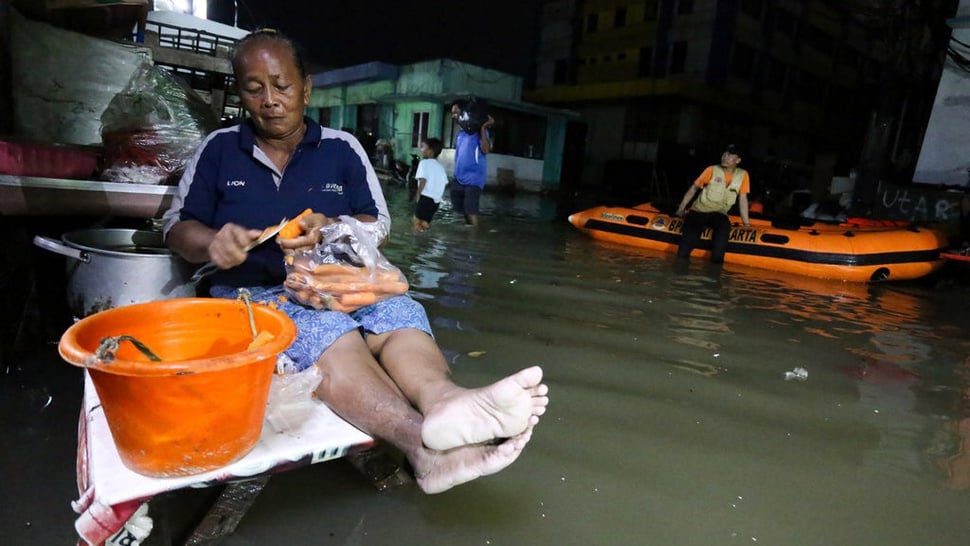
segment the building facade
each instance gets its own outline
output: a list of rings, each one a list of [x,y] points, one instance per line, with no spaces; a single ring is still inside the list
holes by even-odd
[[[438,59],[401,66],[375,62],[314,74],[310,110],[324,125],[353,132],[377,159],[378,149],[390,148],[393,159],[409,162],[412,155],[418,155],[420,140],[426,137],[441,138],[446,148],[439,159],[450,173],[453,169],[454,145],[457,128],[450,115],[451,105],[457,100],[473,96],[485,99],[496,122],[493,131],[493,152],[489,154],[487,187],[514,184],[514,188],[530,191],[552,191],[558,188],[562,175],[563,152],[567,122],[579,115],[565,110],[529,104],[521,101],[522,77],[449,59]]]
[[[882,38],[867,33],[838,2],[814,0],[552,0],[543,3],[543,23],[534,85],[522,94],[526,101],[576,110],[588,124],[582,185],[608,185],[610,176],[639,176],[652,194],[681,194],[703,165],[716,161],[725,145],[732,142],[745,150],[745,166],[752,170],[755,187],[766,183],[823,194],[832,176],[849,174],[866,129],[865,111],[869,108],[871,84],[867,76],[878,72],[884,53]],[[914,107],[907,115],[921,115]]]

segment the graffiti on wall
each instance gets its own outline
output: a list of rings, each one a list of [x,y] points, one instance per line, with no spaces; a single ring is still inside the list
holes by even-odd
[[[880,185],[876,212],[891,219],[933,223],[958,224],[961,217],[961,202],[965,197],[965,192],[940,190],[935,187],[922,187],[918,185],[901,186],[891,185]]]

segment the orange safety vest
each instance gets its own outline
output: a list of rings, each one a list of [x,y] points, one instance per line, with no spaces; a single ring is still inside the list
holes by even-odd
[[[712,178],[708,184],[702,189],[701,193],[692,205],[692,209],[701,212],[718,212],[726,214],[736,201],[746,172],[741,168],[735,167],[730,183],[725,184],[726,174],[723,168],[719,166],[713,166]]]

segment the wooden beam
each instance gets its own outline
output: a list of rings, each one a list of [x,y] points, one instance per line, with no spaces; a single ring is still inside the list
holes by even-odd
[[[181,67],[217,73],[223,75],[232,75],[232,67],[229,59],[191,51],[160,46],[158,33],[153,31],[146,31],[144,46],[150,49],[155,63]]]

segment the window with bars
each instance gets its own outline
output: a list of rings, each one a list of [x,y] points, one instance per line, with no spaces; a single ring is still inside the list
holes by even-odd
[[[553,84],[562,84],[569,83],[569,59],[557,59],[554,65]]]
[[[750,79],[753,73],[755,61],[756,53],[754,49],[742,43],[735,43],[731,61],[731,73],[735,76],[744,79]]]
[[[652,75],[653,49],[649,47],[642,47],[639,54],[638,69],[638,77],[648,77]]]
[[[614,15],[614,27],[617,28],[625,26],[626,22],[627,13],[627,9],[624,5],[616,8]]]
[[[741,12],[755,19],[760,21],[764,10],[764,0],[740,0],[740,8]]]
[[[764,83],[765,87],[780,92],[784,91],[787,77],[788,67],[784,62],[776,58],[772,58],[769,62],[767,76]]]
[[[669,72],[671,74],[677,74],[685,72],[687,52],[687,41],[680,41],[673,44],[671,54]]]

